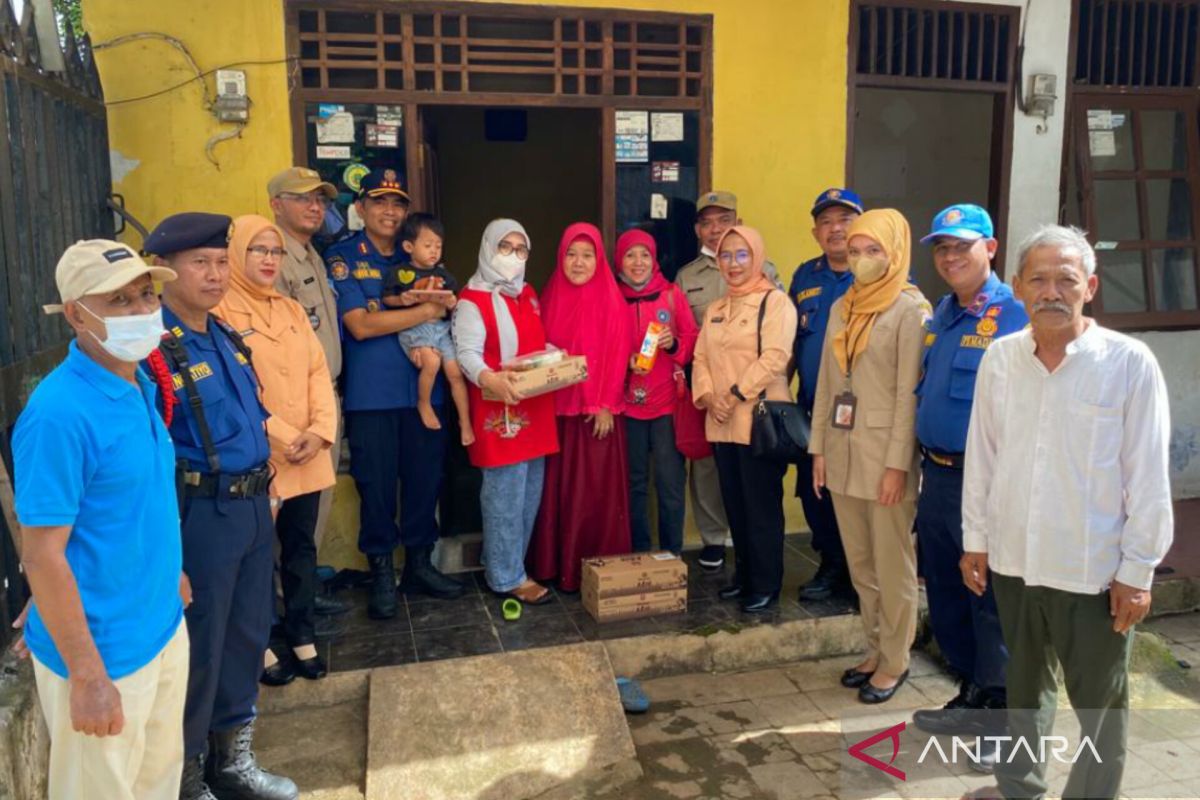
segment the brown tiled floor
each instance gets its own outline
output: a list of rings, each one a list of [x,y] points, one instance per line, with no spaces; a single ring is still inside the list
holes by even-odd
[[[602,624],[596,623],[583,608],[579,594],[554,593],[554,602],[542,606],[525,608],[520,621],[506,622],[500,614],[500,600],[484,586],[482,572],[457,577],[468,581],[469,591],[457,600],[441,601],[422,596],[400,596],[397,618],[385,621],[370,620],[366,615],[367,589],[361,588],[343,589],[334,595],[353,606],[348,613],[334,619],[338,632],[319,641],[320,653],[334,672],[615,638],[728,627],[743,627],[851,612],[845,602],[797,603],[797,587],[808,580],[816,570],[815,554],[808,546],[808,534],[796,534],[786,537],[784,590],[778,606],[766,614],[744,615],[735,603],[718,600],[716,592],[728,582],[732,567],[715,574],[704,573],[696,562],[698,550],[683,553],[689,567],[689,602],[686,614]]]

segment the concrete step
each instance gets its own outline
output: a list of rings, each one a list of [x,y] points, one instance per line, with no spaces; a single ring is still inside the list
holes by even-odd
[[[613,789],[642,775],[615,687],[615,675],[603,646],[592,643],[378,669],[371,674],[367,753],[366,800],[513,800],[586,797],[601,789]]]

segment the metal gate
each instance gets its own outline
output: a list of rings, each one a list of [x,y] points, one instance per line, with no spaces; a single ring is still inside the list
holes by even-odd
[[[35,7],[49,10],[50,2],[25,1],[22,18],[18,20],[8,0],[0,0],[0,454],[5,468],[0,475],[0,571],[4,585],[0,595],[0,644],[6,644],[11,632],[9,622],[24,604],[25,590],[13,541],[10,438],[14,423],[37,382],[62,359],[71,335],[61,317],[43,315],[40,306],[58,298],[53,272],[59,255],[70,243],[83,238],[113,238],[114,218],[106,206],[111,187],[106,119],[99,78],[86,37],[78,41],[69,25],[60,33],[51,13],[35,14]]]

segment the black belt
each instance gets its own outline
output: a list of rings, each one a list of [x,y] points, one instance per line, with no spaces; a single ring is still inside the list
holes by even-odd
[[[948,453],[932,450],[920,445],[920,451],[925,458],[934,464],[943,467],[961,470],[964,464],[964,453]]]
[[[264,466],[250,472],[239,475],[215,474],[188,472],[183,472],[183,491],[187,497],[213,498],[219,495],[236,499],[249,498],[267,495],[272,477],[270,467]]]

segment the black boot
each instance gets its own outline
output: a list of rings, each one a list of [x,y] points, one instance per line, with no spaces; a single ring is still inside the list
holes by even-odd
[[[179,798],[183,800],[219,800],[211,792],[204,779],[205,761],[205,756],[201,754],[184,761]]]
[[[213,756],[211,788],[223,800],[298,800],[299,792],[294,782],[285,777],[275,775],[262,769],[257,763],[251,748],[254,723],[250,721],[235,729],[213,733],[215,744]]]
[[[440,599],[454,599],[464,594],[464,588],[459,582],[440,573],[431,562],[432,546],[406,547],[405,562],[400,587],[405,594],[421,593]]]
[[[368,616],[372,619],[392,619],[396,614],[397,609],[396,594],[396,580],[392,553],[384,555],[376,555],[368,556],[371,574],[371,588],[368,609]]]

